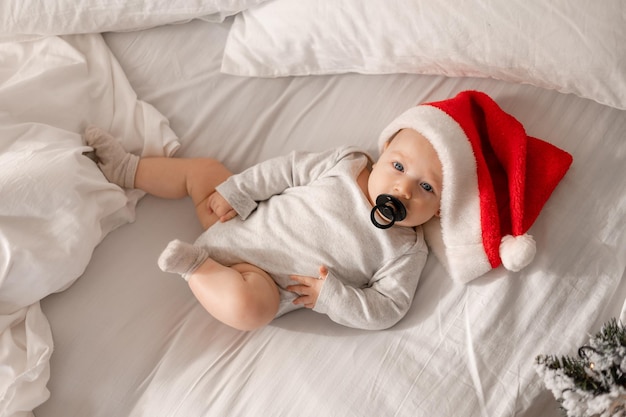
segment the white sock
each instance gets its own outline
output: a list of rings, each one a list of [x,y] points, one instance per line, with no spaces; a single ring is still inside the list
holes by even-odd
[[[98,160],[97,163],[107,180],[124,188],[134,188],[134,180],[140,157],[126,151],[118,140],[106,131],[95,126],[88,126],[83,135],[85,141],[89,146],[93,147]]]
[[[165,272],[178,273],[187,281],[189,277],[208,257],[208,253],[204,248],[197,246],[178,240],[174,240],[169,243],[160,256],[158,260],[158,266]]]

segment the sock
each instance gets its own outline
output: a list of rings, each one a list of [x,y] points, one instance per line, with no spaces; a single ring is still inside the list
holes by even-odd
[[[134,188],[134,181],[137,168],[140,158],[126,151],[118,140],[106,131],[95,126],[88,126],[83,135],[87,144],[94,148],[98,161],[98,165],[108,181],[118,185],[123,188]]]
[[[160,256],[158,260],[158,266],[165,272],[178,273],[187,281],[190,275],[208,258],[208,253],[204,248],[192,245],[188,243],[178,240],[174,240],[169,243]]]

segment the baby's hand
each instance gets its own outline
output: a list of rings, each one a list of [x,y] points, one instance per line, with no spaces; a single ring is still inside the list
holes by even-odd
[[[315,306],[325,280],[328,275],[328,270],[323,264],[319,269],[319,277],[312,277],[296,275],[291,275],[290,278],[300,284],[296,285],[287,286],[287,290],[297,293],[300,296],[293,301],[294,304],[302,304],[307,308],[313,309]]]
[[[214,191],[207,199],[207,208],[209,215],[214,213],[218,217],[220,222],[225,222],[235,217],[237,213],[223,196],[216,191]]]

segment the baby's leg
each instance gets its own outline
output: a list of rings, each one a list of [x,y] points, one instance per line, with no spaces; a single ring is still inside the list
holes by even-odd
[[[106,131],[90,125],[85,131],[84,136],[87,144],[93,147],[99,160],[98,164],[108,180],[124,188],[137,188],[161,198],[179,198],[190,196],[196,208],[196,213],[203,226],[207,228],[218,219],[215,215],[209,215],[206,206],[206,201],[209,195],[215,191],[215,187],[233,174],[218,161],[210,158],[176,158],[154,157],[140,158],[127,152],[118,140]]]
[[[259,268],[249,264],[238,264],[231,267],[224,266],[208,257],[205,262],[191,275],[188,282],[193,293],[207,311],[218,320],[234,328],[246,331],[255,329],[266,325],[273,320],[278,310],[280,298],[277,286],[270,276]]]
[[[218,220],[216,214],[209,214],[206,204],[209,196],[214,192],[216,187],[233,174],[221,163],[215,159],[205,158],[176,158],[151,157],[142,158],[139,162],[135,178],[135,187],[143,190],[153,195],[164,198],[181,198],[187,196],[191,197],[195,207],[197,216],[205,230]]]
[[[217,319],[230,326],[242,330],[250,330],[261,327],[269,323],[275,316],[278,310],[280,297],[276,284],[268,274],[259,268],[249,264],[238,264],[231,267],[224,266],[210,258],[204,249],[183,242],[173,241],[168,246],[159,259],[159,265],[164,271],[180,273],[187,280],[193,293],[206,310]]]

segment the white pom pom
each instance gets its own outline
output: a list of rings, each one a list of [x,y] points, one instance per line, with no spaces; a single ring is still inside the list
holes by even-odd
[[[536,251],[536,244],[532,236],[525,234],[517,236],[507,235],[502,238],[499,251],[503,266],[508,270],[516,272],[519,271],[529,264],[534,258]]]

